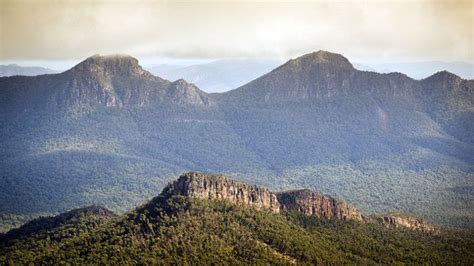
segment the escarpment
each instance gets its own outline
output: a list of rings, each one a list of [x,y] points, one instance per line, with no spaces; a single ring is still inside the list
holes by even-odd
[[[319,193],[305,189],[303,190],[299,190],[277,193],[277,197],[283,209],[289,211],[297,211],[307,215],[331,219],[331,218],[343,220],[349,220],[364,221],[364,215],[354,207],[347,203]]]
[[[165,194],[189,196],[204,199],[220,199],[227,200],[234,203],[248,205],[260,209],[266,209],[276,213],[283,211],[297,211],[307,215],[330,219],[352,220],[363,221],[364,215],[354,207],[344,202],[331,197],[307,190],[303,190],[274,193],[267,189],[259,186],[242,183],[222,175],[208,175],[200,173],[189,172],[181,175],[179,179],[171,184],[165,190]]]
[[[173,195],[178,195],[189,196],[201,199],[220,199],[229,201],[234,203],[248,205],[256,208],[257,209],[267,209],[275,213],[280,212],[280,205],[275,194],[265,188],[236,181],[226,176],[220,175],[208,175],[199,173],[189,172],[180,176],[178,180],[169,185],[164,192]]]
[[[378,223],[388,228],[400,228],[400,227],[427,232],[437,232],[436,227],[426,222],[419,218],[403,215],[388,214],[380,216],[369,217],[365,215],[353,206],[345,202],[323,194],[306,189],[278,192],[273,192],[266,188],[237,181],[227,176],[221,175],[214,175],[192,172],[188,172],[183,174],[175,181],[170,184],[164,189],[163,194],[169,196],[178,195],[187,196],[200,199],[212,199],[225,200],[232,203],[253,207],[258,210],[266,209],[274,213],[287,212],[298,212],[308,216],[313,216],[326,219],[347,220],[351,220],[361,222]]]
[[[376,221],[380,224],[388,228],[398,228],[402,227],[414,230],[419,230],[423,232],[434,233],[438,232],[439,229],[435,226],[419,218],[402,214],[395,214],[391,213],[376,217]]]

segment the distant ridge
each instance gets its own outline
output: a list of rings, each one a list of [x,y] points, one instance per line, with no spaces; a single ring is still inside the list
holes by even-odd
[[[420,97],[419,92],[423,86],[431,86],[430,81],[437,82],[443,82],[448,79],[459,84],[451,84],[456,86],[467,82],[456,75],[446,71],[441,71],[420,81],[415,80],[402,73],[395,73],[382,74],[374,72],[360,71],[354,68],[347,58],[342,55],[320,50],[316,52],[310,53],[288,61],[267,74],[246,84],[241,87],[218,96],[225,102],[230,104],[259,105],[304,101],[314,102],[319,100],[342,96],[364,97]]]
[[[183,81],[171,82],[154,76],[139,65],[137,59],[127,55],[110,55],[104,56],[94,55],[79,63],[71,69],[59,74],[35,77],[30,77],[22,88],[23,92],[30,90],[31,99],[19,98],[18,101],[30,100],[30,103],[23,103],[31,107],[45,104],[50,108],[64,110],[79,105],[114,107],[137,106],[145,106],[162,102],[189,105],[210,105],[210,99],[207,94],[195,86]],[[18,86],[17,79],[1,79],[4,88],[15,90],[15,86]],[[40,97],[35,95],[41,92],[41,98],[49,98],[49,102],[34,104]],[[15,97],[14,91],[11,97]]]
[[[380,64],[375,62],[371,63],[363,64],[356,64],[357,68],[361,70],[365,70],[377,72],[381,73],[400,72],[404,73],[412,78],[420,80],[426,78],[434,73],[441,71],[448,71],[453,73],[465,79],[474,79],[474,64],[466,62],[453,62],[431,61],[423,61],[421,62],[413,62],[391,63],[382,63]]]
[[[224,59],[207,63],[197,64],[188,66],[174,65],[164,65],[152,66],[145,68],[153,74],[169,80],[176,80],[182,78],[194,84],[203,90],[209,93],[217,93],[230,90],[240,86],[266,73],[282,63],[280,60],[266,59]]]
[[[19,76],[32,76],[57,73],[57,71],[50,69],[42,67],[34,66],[22,66],[15,64],[10,64],[6,65],[0,65],[0,77]]]
[[[28,218],[47,213],[54,213],[92,204],[100,204],[116,212],[125,211],[149,198],[165,186],[169,178],[189,169],[206,172],[228,173],[253,183],[263,185],[275,191],[299,188],[311,188],[355,204],[365,214],[405,211],[437,224],[462,228],[474,228],[473,206],[469,203],[474,160],[474,83],[446,72],[441,72],[423,80],[414,80],[401,73],[383,74],[355,69],[344,56],[324,51],[319,51],[296,58],[236,89],[225,93],[208,94],[183,79],[169,81],[153,75],[142,68],[136,59],[126,55],[92,56],[64,73],[30,77],[18,76],[0,78],[0,149],[0,176],[4,182],[0,186],[0,212],[5,214],[3,229],[18,226]],[[311,203],[300,208],[312,209]]]

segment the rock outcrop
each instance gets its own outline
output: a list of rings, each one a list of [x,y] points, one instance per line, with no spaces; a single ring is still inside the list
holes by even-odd
[[[242,183],[222,175],[210,175],[199,173],[189,172],[180,176],[178,180],[169,185],[165,189],[165,193],[172,195],[181,195],[194,197],[202,199],[220,199],[227,200],[234,203],[248,205],[260,209],[267,209],[275,213],[282,211],[296,211],[301,212],[307,215],[330,219],[352,220],[363,221],[364,217],[362,213],[352,206],[344,202],[331,197],[307,190],[301,190],[275,193],[265,188],[259,186]]]
[[[189,83],[182,79],[180,79],[172,83],[171,83],[167,91],[167,95],[169,99],[176,103],[180,104],[203,105],[210,105],[211,103],[210,99],[207,94],[202,91],[193,84]]]
[[[437,227],[419,218],[403,214],[387,214],[380,216],[376,217],[376,221],[380,224],[388,228],[406,228],[414,230],[419,230],[423,232],[431,233],[439,231]]]
[[[265,188],[254,185],[245,184],[234,180],[226,176],[220,175],[208,175],[200,173],[189,172],[180,176],[178,180],[169,185],[165,188],[164,192],[173,195],[180,195],[193,197],[201,199],[219,199],[226,200],[233,203],[248,205],[256,208],[257,209],[267,209],[275,213],[280,212],[280,205],[275,194]]]
[[[438,231],[437,227],[422,220],[423,219],[401,214],[388,214],[381,216],[377,216],[367,217],[355,207],[345,202],[323,194],[306,189],[278,192],[273,192],[266,188],[255,185],[246,184],[235,180],[227,176],[221,175],[214,175],[192,172],[188,172],[183,174],[175,181],[170,184],[164,189],[163,194],[170,196],[175,195],[187,196],[202,199],[212,199],[225,200],[237,204],[250,206],[258,210],[265,209],[275,213],[287,211],[293,211],[302,213],[308,216],[313,216],[326,219],[347,220],[351,220],[361,222],[378,223],[388,228],[399,228],[401,227],[431,233]]]
[[[363,221],[364,219],[364,215],[354,207],[344,202],[322,194],[305,189],[303,190],[297,190],[277,193],[277,197],[283,210],[292,211],[297,211],[305,214],[306,215],[330,219],[350,220]]]

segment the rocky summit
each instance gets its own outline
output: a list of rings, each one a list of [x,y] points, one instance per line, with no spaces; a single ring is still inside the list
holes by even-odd
[[[375,218],[377,222],[383,225],[388,228],[398,228],[402,227],[411,229],[415,230],[419,230],[423,232],[433,233],[437,233],[439,230],[439,228],[419,218],[411,216],[405,214],[395,213],[390,213]]]
[[[329,196],[306,189],[300,190],[281,192],[277,193],[277,197],[283,209],[287,211],[297,211],[305,214],[306,215],[314,216],[324,218],[330,218],[344,220],[349,220],[364,221],[365,217],[359,210],[343,201],[335,199]]]
[[[225,200],[233,203],[246,205],[254,207],[257,209],[267,209],[273,212],[278,213],[280,210],[280,205],[275,194],[265,188],[236,181],[226,176],[220,175],[208,175],[200,173],[190,172],[180,176],[178,180],[166,187],[164,191],[165,194],[188,196],[203,199],[210,199]]]
[[[188,172],[181,175],[178,179],[167,186],[163,191],[163,195],[169,196],[178,195],[207,200],[223,200],[240,205],[249,206],[258,210],[265,209],[274,213],[287,212],[297,212],[309,216],[326,219],[345,220],[351,220],[360,222],[379,223],[389,228],[397,228],[401,227],[426,232],[435,232],[435,227],[419,218],[401,214],[397,216],[390,214],[379,216],[368,217],[351,205],[341,200],[307,189],[277,192],[272,192],[266,188],[237,181],[225,175],[214,175],[195,172]]]

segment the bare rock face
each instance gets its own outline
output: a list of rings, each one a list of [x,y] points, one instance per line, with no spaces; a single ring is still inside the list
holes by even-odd
[[[406,228],[414,230],[418,230],[429,233],[434,233],[438,231],[438,228],[431,224],[430,224],[419,218],[411,216],[399,214],[387,214],[382,216],[376,217],[376,221],[384,226],[388,228]]]
[[[346,220],[351,220],[361,222],[378,223],[388,228],[399,228],[401,227],[431,233],[439,231],[435,226],[425,222],[421,219],[407,215],[397,214],[389,214],[381,216],[372,217],[368,217],[351,205],[343,201],[307,189],[279,192],[275,193],[265,188],[236,181],[227,176],[219,175],[214,175],[192,172],[188,172],[183,174],[175,181],[167,186],[164,190],[164,195],[178,195],[187,196],[200,199],[211,199],[225,200],[237,204],[253,207],[258,210],[265,209],[277,213],[284,211],[295,211],[310,216],[327,219]]]
[[[190,172],[180,176],[178,180],[169,185],[163,192],[172,195],[180,195],[193,197],[201,199],[220,199],[229,201],[233,203],[251,206],[257,209],[267,209],[275,213],[282,211],[296,211],[301,212],[309,216],[315,216],[320,218],[363,221],[364,217],[362,213],[352,206],[342,201],[337,200],[329,196],[320,194],[309,190],[301,190],[275,193],[265,188],[236,181],[226,176],[220,175],[209,175],[200,173]]]
[[[179,179],[171,184],[165,189],[165,193],[168,193],[172,195],[180,195],[193,197],[201,199],[217,199],[226,200],[233,203],[247,205],[251,206],[257,209],[267,209],[275,213],[280,212],[280,205],[275,194],[265,188],[236,181],[226,176],[218,175],[208,175],[200,173],[189,172],[180,176]]]
[[[167,95],[172,101],[180,104],[203,105],[210,105],[210,101],[209,97],[205,93],[200,90],[193,84],[187,83],[184,79],[180,79],[172,83],[171,83],[168,89]]]
[[[283,210],[292,211],[297,211],[309,216],[313,216],[330,219],[350,220],[363,221],[364,219],[364,215],[354,207],[342,201],[333,198],[329,196],[318,193],[308,190],[297,190],[291,191],[277,193],[277,197]]]

